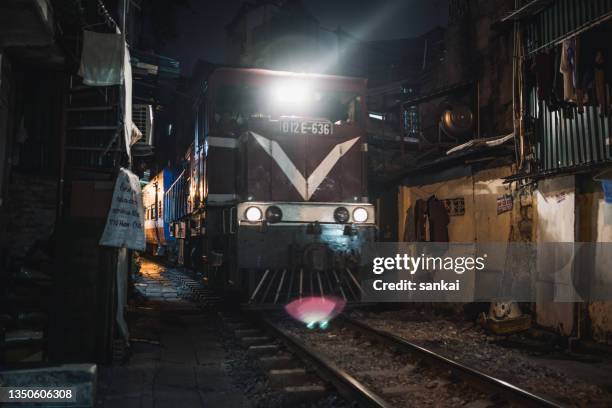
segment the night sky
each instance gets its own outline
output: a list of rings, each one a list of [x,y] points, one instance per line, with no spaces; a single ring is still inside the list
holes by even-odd
[[[332,29],[339,27],[360,39],[371,40],[402,38],[419,35],[434,27],[447,24],[447,0],[302,0],[311,12],[320,22],[322,27]],[[225,40],[225,26],[235,15],[244,0],[191,0],[191,9],[181,9],[177,15],[178,23],[179,37],[167,43],[161,50],[161,54],[178,59],[181,63],[183,74],[189,75],[198,59],[219,63],[225,62],[224,48]]]

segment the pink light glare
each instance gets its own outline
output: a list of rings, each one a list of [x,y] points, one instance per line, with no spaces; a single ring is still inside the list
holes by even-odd
[[[297,299],[286,305],[285,309],[290,316],[296,320],[300,321],[305,324],[310,328],[314,328],[318,324],[323,329],[327,327],[328,322],[342,312],[347,301],[333,297],[320,296],[322,297],[308,297]]]

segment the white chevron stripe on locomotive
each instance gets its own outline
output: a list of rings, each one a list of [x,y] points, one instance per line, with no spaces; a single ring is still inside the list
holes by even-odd
[[[359,139],[358,137],[336,145],[317,167],[307,179],[302,174],[280,146],[277,141],[266,138],[254,132],[250,132],[257,142],[278,165],[283,172],[288,178],[304,200],[308,201],[343,155],[347,153]]]

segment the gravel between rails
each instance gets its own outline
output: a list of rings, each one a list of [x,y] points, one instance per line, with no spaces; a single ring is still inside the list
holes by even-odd
[[[354,331],[332,322],[328,330],[309,330],[302,325],[291,320],[278,318],[277,322],[282,329],[297,336],[308,345],[330,358],[343,369],[397,407],[420,407],[424,406],[447,407],[465,406],[471,408],[493,406],[496,402],[491,400],[489,396],[470,386],[446,372],[430,366],[419,360],[415,361],[405,354],[380,344],[375,344]]]
[[[223,345],[227,353],[228,359],[226,365],[233,382],[239,389],[243,390],[252,407],[271,408],[275,408],[288,407],[281,393],[270,386],[265,371],[260,367],[255,359],[247,354],[247,350],[241,345],[239,340],[234,335],[232,329],[226,326],[221,332],[223,340]],[[351,402],[345,400],[334,391],[331,391],[326,397],[314,403],[310,402],[299,404],[291,404],[291,408],[350,408],[356,406]]]
[[[498,338],[490,335],[473,323],[450,316],[442,317],[429,312],[403,310],[380,313],[353,311],[348,316],[378,329],[392,333],[452,359],[463,363],[532,392],[560,402],[566,406],[587,407],[612,407],[612,394],[595,385],[581,381],[545,364],[546,355],[536,356],[526,350],[503,347],[497,344]],[[556,353],[554,358],[564,358],[561,351],[554,351],[550,345],[551,354]]]

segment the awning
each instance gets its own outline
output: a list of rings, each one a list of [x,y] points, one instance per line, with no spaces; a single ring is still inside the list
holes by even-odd
[[[510,134],[502,137],[490,138],[474,139],[450,149],[446,153],[447,156],[457,152],[462,151],[468,149],[472,147],[494,147],[499,146],[513,139],[515,134]]]

